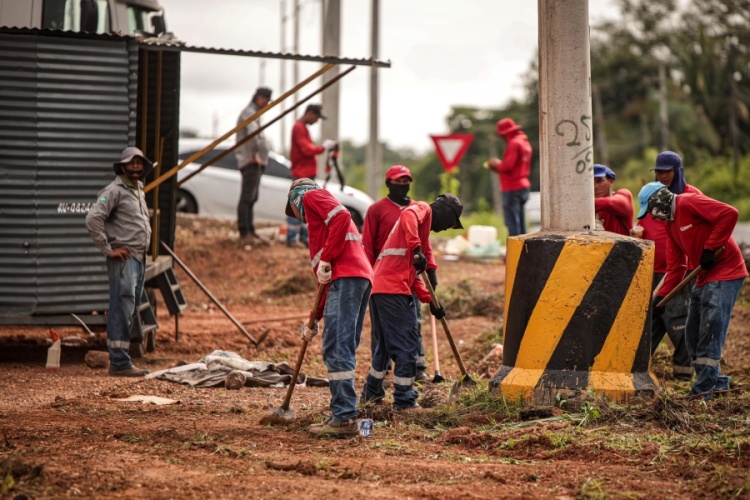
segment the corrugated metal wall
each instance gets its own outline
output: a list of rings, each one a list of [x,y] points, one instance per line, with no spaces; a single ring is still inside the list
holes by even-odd
[[[17,315],[88,314],[108,307],[108,288],[104,257],[94,246],[84,226],[85,215],[100,189],[113,180],[112,162],[118,158],[122,149],[135,141],[138,46],[134,40],[114,36],[80,37],[0,32],[0,322],[9,322],[7,318]]]

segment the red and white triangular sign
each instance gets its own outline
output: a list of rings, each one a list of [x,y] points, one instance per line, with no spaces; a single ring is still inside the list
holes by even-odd
[[[446,171],[450,171],[457,167],[460,161],[472,143],[474,135],[465,133],[456,133],[442,136],[434,135],[430,136],[435,146],[438,157]]]

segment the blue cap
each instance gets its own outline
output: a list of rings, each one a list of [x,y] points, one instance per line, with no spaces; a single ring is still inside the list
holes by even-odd
[[[646,216],[648,210],[648,206],[650,198],[657,192],[667,186],[659,182],[652,182],[643,186],[638,195],[638,200],[640,205],[640,209],[636,219],[641,219]]]
[[[658,155],[656,159],[655,166],[650,170],[663,170],[682,169],[682,160],[680,156],[676,153],[671,151],[664,151]]]
[[[594,164],[594,177],[596,178],[609,177],[616,180],[616,174],[608,167],[604,165],[598,164]]]

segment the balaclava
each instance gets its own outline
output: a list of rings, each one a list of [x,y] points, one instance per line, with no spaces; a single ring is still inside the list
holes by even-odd
[[[666,188],[662,188],[651,196],[648,203],[648,211],[654,219],[666,221],[674,220],[674,205],[676,195]]]
[[[395,184],[388,180],[387,179],[385,183],[389,191],[388,198],[398,205],[405,206],[409,204],[411,200],[407,197],[410,187],[410,183],[406,184]]]

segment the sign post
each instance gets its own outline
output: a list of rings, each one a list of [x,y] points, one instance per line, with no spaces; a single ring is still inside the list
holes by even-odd
[[[437,155],[445,170],[449,173],[456,168],[473,141],[475,135],[466,133],[456,133],[447,135],[430,135],[436,149]]]

